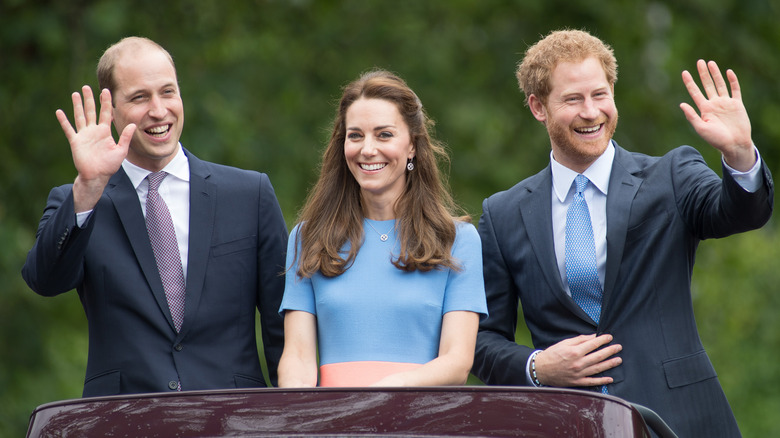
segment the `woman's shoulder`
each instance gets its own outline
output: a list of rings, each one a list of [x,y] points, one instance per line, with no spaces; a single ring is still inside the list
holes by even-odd
[[[299,222],[293,227],[288,236],[288,246],[292,246],[294,244],[298,244],[296,245],[300,246],[300,242],[298,237],[301,230],[302,222]]]
[[[468,242],[479,241],[480,239],[478,232],[474,224],[470,222],[458,218],[454,218],[454,221],[456,229],[456,241],[464,241]]]
[[[459,217],[453,217],[453,221],[455,225],[458,232],[462,232],[464,230],[469,230],[476,231],[476,228],[472,221],[471,216],[463,216]]]

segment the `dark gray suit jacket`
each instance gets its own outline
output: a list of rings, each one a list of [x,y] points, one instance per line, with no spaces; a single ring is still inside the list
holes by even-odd
[[[609,333],[622,347],[623,364],[605,373],[615,379],[608,389],[611,394],[648,407],[658,412],[680,436],[739,436],[739,430],[712,365],[699,339],[691,301],[691,276],[699,240],[722,237],[760,227],[770,218],[773,206],[773,182],[766,166],[762,166],[763,186],[755,193],[745,192],[726,171],[722,180],[709,168],[695,148],[680,147],[659,158],[626,151],[615,144],[616,150],[607,197],[607,259],[601,322],[597,325],[566,293],[558,270],[553,241],[551,211],[552,177],[550,167],[507,190],[485,199],[479,229],[482,240],[485,283],[490,316],[480,324],[473,373],[488,384],[527,385],[525,367],[533,347],[516,345],[514,338],[519,299],[535,348],[544,349],[560,341],[582,334]]]
[[[190,229],[185,311],[181,333],[175,331],[147,232],[138,196],[122,168],[113,176],[84,228],[76,226],[71,185],[53,188],[38,229],[36,242],[29,253],[22,272],[29,286],[40,295],[53,296],[76,288],[84,308],[89,326],[89,353],[83,396],[169,391],[176,388],[177,378],[185,390],[265,386],[256,343],[255,326],[256,308],[260,311],[265,355],[273,382],[283,345],[283,322],[278,313],[285,280],[280,274],[284,269],[287,235],[286,225],[269,179],[265,174],[204,162],[186,151],[190,168]]]

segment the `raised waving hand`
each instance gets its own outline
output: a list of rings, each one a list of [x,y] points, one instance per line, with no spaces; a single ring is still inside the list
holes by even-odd
[[[727,85],[716,63],[712,61],[697,60],[697,69],[702,83],[703,93],[688,71],[682,71],[682,79],[699,113],[688,103],[681,103],[680,107],[688,120],[699,135],[714,147],[721,151],[727,164],[738,171],[746,171],[752,168],[756,160],[751,137],[751,124],[742,99],[740,87],[736,74],[730,69],[726,70]]]
[[[95,206],[111,176],[118,170],[127,154],[131,139],[137,126],[130,124],[121,133],[118,143],[114,141],[111,130],[112,114],[112,104],[110,92],[106,89],[101,91],[99,119],[91,87],[84,85],[82,89],[83,98],[77,91],[72,94],[75,128],[69,121],[64,111],[58,108],[56,116],[69,142],[75,167],[78,173],[73,189],[75,212],[89,211]]]

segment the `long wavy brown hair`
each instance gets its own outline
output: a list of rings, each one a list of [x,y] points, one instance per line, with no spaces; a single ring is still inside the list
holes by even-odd
[[[318,271],[328,277],[338,276],[351,266],[362,244],[364,236],[363,222],[365,218],[360,187],[348,168],[344,152],[346,136],[346,114],[349,107],[360,98],[381,99],[395,104],[407,125],[416,151],[414,171],[406,171],[405,189],[395,204],[396,229],[401,241],[400,254],[391,262],[399,269],[406,271],[427,271],[437,268],[460,269],[450,253],[456,235],[455,220],[471,222],[469,216],[453,216],[458,208],[440,174],[438,159],[448,160],[445,148],[429,134],[434,124],[427,116],[418,97],[400,77],[385,70],[371,70],[345,86],[338,106],[330,140],[323,155],[319,177],[299,215],[300,230],[296,236],[296,256],[299,260],[297,274],[302,277],[309,277]],[[345,258],[341,251],[348,242],[350,246]]]

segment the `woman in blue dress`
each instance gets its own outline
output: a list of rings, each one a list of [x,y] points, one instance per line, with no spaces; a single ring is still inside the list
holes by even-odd
[[[329,145],[323,154],[320,175],[289,238],[285,293],[280,310],[285,316],[285,345],[279,368],[279,386],[296,387],[325,386],[420,386],[465,384],[472,365],[479,318],[487,313],[482,272],[480,236],[467,216],[455,217],[455,205],[439,173],[438,158],[447,158],[444,148],[430,136],[431,121],[427,117],[419,99],[403,80],[389,72],[378,70],[366,73],[343,89]]]

